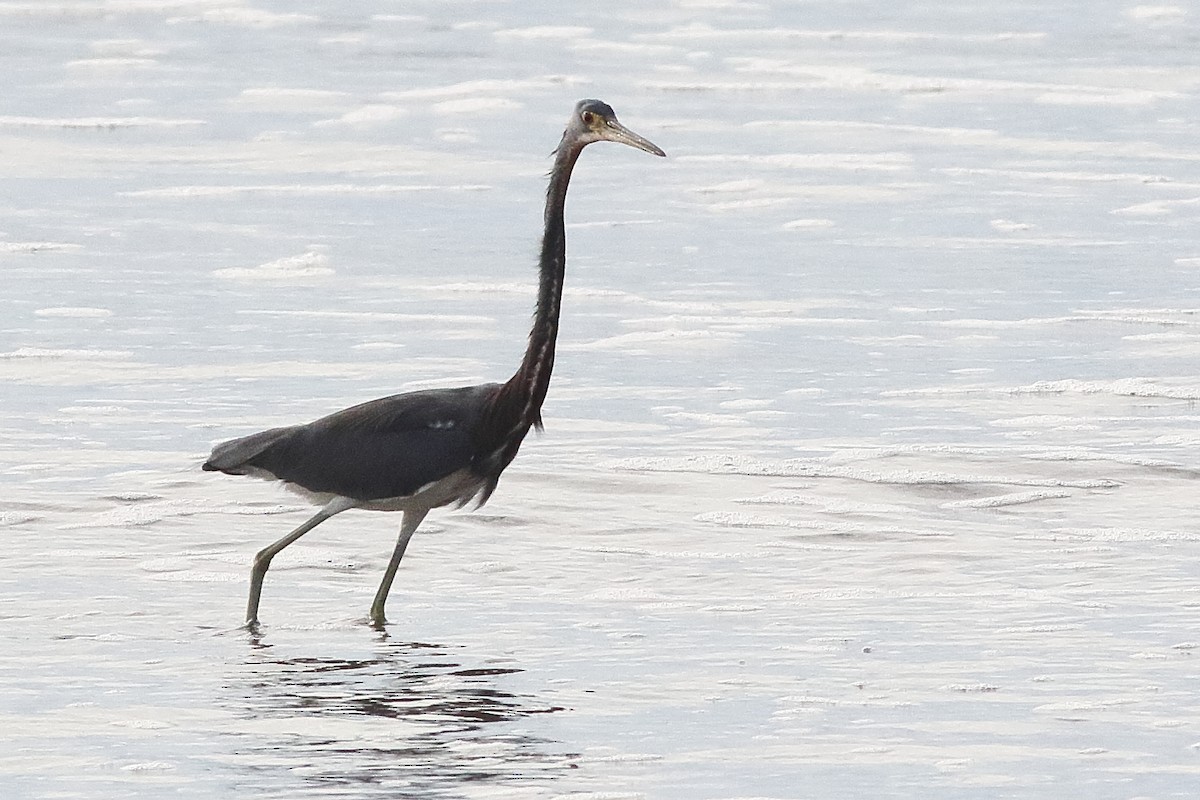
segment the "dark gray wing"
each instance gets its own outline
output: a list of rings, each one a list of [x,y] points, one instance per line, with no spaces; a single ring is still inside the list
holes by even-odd
[[[218,445],[203,469],[239,474],[261,471],[314,492],[326,492],[363,500],[405,496],[430,483],[473,464],[476,454],[474,430],[498,385],[487,384],[479,386],[411,392],[375,400],[337,412],[306,425],[273,429]]]

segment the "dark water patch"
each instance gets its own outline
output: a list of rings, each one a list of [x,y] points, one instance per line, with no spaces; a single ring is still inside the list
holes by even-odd
[[[565,710],[509,688],[504,678],[523,672],[522,668],[472,663],[471,656],[440,645],[383,640],[368,653],[351,656],[275,656],[274,648],[254,650],[227,684],[222,701],[243,724],[235,736],[235,753],[245,775],[235,783],[245,791],[289,791],[302,794],[353,789],[355,796],[424,797],[461,797],[465,786],[541,787],[573,767],[578,754],[567,752],[560,743],[526,732],[520,725],[526,718]]]

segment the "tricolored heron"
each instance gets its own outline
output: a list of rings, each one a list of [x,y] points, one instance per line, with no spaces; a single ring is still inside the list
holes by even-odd
[[[541,412],[553,366],[565,266],[564,206],[571,172],[584,146],[601,140],[622,143],[662,157],[664,151],[619,123],[611,106],[591,98],[576,104],[557,149],[546,198],[537,306],[527,348],[519,368],[507,382],[402,393],[353,406],[307,424],[271,429],[216,445],[202,469],[277,480],[321,506],[309,520],[256,554],[253,562],[246,618],[248,627],[256,627],[263,580],[274,556],[328,518],[352,508],[403,512],[400,534],[369,613],[372,624],[384,625],[386,599],[409,540],[431,509],[455,503],[460,507],[476,499],[481,506],[493,493],[503,470],[511,463],[530,427],[542,428]]]

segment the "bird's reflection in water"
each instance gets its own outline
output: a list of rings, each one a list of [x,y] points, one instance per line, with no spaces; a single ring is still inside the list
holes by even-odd
[[[244,788],[284,797],[308,790],[320,793],[336,790],[338,797],[462,797],[466,788],[511,787],[544,785],[571,768],[575,756],[560,749],[555,742],[522,732],[521,719],[562,710],[500,688],[504,676],[522,671],[502,666],[465,664],[444,646],[384,641],[363,658],[271,657],[275,648],[258,649],[247,661],[237,695],[248,725],[241,731],[237,759],[250,770]]]

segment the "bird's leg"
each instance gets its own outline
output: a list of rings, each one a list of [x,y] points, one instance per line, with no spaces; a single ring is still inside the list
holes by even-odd
[[[399,565],[407,545],[413,534],[428,513],[428,509],[411,509],[404,511],[400,533],[391,558],[370,610],[370,621],[375,627],[380,627],[386,623],[384,611],[385,603]]]
[[[311,518],[288,534],[260,551],[255,556],[252,567],[249,596],[246,615],[246,625],[252,628],[258,624],[257,612],[260,601],[263,580],[273,558],[281,551],[322,522],[336,514],[355,506],[355,503],[347,498],[338,497],[328,503]]]

